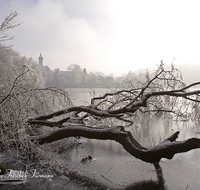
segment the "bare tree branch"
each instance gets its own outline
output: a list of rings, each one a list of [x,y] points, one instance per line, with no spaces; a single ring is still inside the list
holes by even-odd
[[[146,162],[154,163],[159,161],[163,158],[172,159],[175,154],[189,151],[193,149],[200,148],[200,139],[194,138],[189,139],[184,141],[174,141],[178,138],[179,130],[166,139],[157,145],[151,148],[146,148],[141,145],[137,142],[129,131],[125,131],[124,127],[120,126],[106,129],[100,128],[94,128],[83,126],[67,126],[49,133],[38,136],[32,136],[28,139],[34,140],[38,140],[40,144],[49,143],[63,138],[80,136],[93,139],[108,140],[113,140],[121,144],[125,150],[133,156]]]
[[[187,92],[180,92],[176,90],[174,91],[166,91],[150,92],[142,95],[141,99],[136,101],[130,105],[128,103],[128,106],[125,106],[122,108],[114,110],[100,110],[96,108],[92,108],[91,106],[77,106],[65,109],[58,111],[45,115],[40,115],[28,118],[30,119],[28,120],[44,120],[49,119],[53,117],[59,116],[70,112],[76,111],[88,113],[96,116],[105,117],[115,117],[119,118],[123,116],[124,113],[133,113],[142,107],[147,107],[147,100],[155,96],[162,96],[166,95],[170,96],[187,98],[192,95],[199,94],[200,92],[200,90],[193,91]],[[189,99],[192,101],[196,101],[197,100]]]
[[[6,17],[5,18],[1,24],[0,25],[0,42],[8,41],[13,39],[14,37],[15,36],[9,37],[9,35],[7,33],[7,31],[16,27],[22,24],[22,23],[15,24],[15,19],[19,14],[15,11],[13,12],[12,12]],[[11,48],[13,46],[11,45],[9,46],[7,46],[7,48]]]

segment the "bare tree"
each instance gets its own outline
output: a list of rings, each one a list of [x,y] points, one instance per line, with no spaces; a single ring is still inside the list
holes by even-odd
[[[175,154],[188,151],[196,148],[200,148],[200,139],[194,138],[179,142],[175,140],[178,138],[179,130],[154,147],[148,148],[144,147],[137,142],[130,131],[125,130],[126,126],[131,124],[138,117],[146,116],[153,117],[156,115],[161,115],[178,119],[186,120],[190,119],[195,120],[199,120],[198,107],[200,100],[200,90],[190,91],[190,88],[200,84],[200,81],[187,86],[182,81],[182,77],[180,71],[171,66],[171,70],[167,71],[163,68],[163,64],[162,61],[160,65],[153,75],[146,73],[146,83],[138,83],[137,87],[132,86],[131,81],[128,89],[119,89],[114,92],[107,93],[102,96],[91,98],[91,104],[87,106],[78,106],[70,107],[54,112],[48,114],[29,117],[28,122],[32,125],[43,125],[51,127],[58,127],[54,131],[41,135],[27,137],[31,140],[38,140],[39,144],[49,143],[63,138],[79,136],[95,139],[108,140],[108,139],[116,141],[122,145],[125,150],[135,157],[150,163],[157,163],[163,158],[171,159]],[[106,120],[107,124],[107,127],[101,128],[94,127],[94,123],[88,125],[88,121],[101,121]],[[118,121],[123,121],[124,126],[117,126]],[[72,121],[78,123],[78,125],[73,125]],[[64,117],[59,120],[60,115]],[[57,121],[54,119],[58,117]]]

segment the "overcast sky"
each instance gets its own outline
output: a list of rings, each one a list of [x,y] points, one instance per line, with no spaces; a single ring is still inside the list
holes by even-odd
[[[75,63],[86,69],[93,72],[98,71],[107,74],[113,73],[116,76],[143,68],[155,67],[162,59],[166,64],[170,64],[175,57],[174,64],[184,64],[189,63],[200,64],[200,1],[198,0],[134,0],[0,0],[0,22],[12,11],[16,11],[20,14],[15,21],[24,23],[10,32],[10,35],[15,35],[14,40],[10,43],[14,44],[14,49],[29,58],[30,57],[36,60],[41,52],[44,58],[44,65],[48,65],[51,69],[60,68],[60,70],[66,70],[69,65]]]

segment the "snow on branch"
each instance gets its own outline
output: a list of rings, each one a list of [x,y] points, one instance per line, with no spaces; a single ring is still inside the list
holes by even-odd
[[[193,149],[200,148],[200,139],[194,138],[189,139],[184,141],[174,141],[178,138],[179,130],[166,139],[157,145],[151,148],[146,148],[141,145],[137,142],[129,131],[125,131],[124,127],[120,126],[115,127],[111,128],[93,128],[79,125],[81,126],[69,126],[58,129],[49,133],[37,136],[33,136],[27,137],[32,140],[37,140],[41,144],[50,143],[64,138],[80,136],[92,139],[109,140],[113,140],[121,144],[125,150],[133,156],[146,162],[152,163],[159,162],[163,158],[172,159],[175,154],[179,153],[186,152]]]
[[[151,92],[143,94],[141,98],[130,105],[129,104],[121,108],[113,110],[101,110],[97,108],[89,106],[76,106],[68,108],[54,112],[50,113],[51,114],[32,116],[34,117],[29,117],[29,120],[44,120],[52,118],[58,116],[68,113],[76,111],[88,113],[95,116],[104,117],[114,117],[119,118],[123,116],[123,114],[128,113],[133,113],[139,109],[141,107],[147,107],[147,100],[151,98],[152,97],[159,96],[163,96],[165,95],[175,97],[181,97],[187,99],[188,99],[188,96],[200,94],[200,90],[184,92],[182,92],[182,88],[181,90],[167,91],[165,91]],[[197,101],[194,99],[189,99],[192,101]]]

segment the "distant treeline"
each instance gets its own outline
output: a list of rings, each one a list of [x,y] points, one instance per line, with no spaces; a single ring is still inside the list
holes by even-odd
[[[0,80],[1,78],[0,86],[3,87],[8,74],[14,76],[14,72],[19,65],[24,65],[28,66],[31,70],[35,72],[39,81],[41,86],[48,87],[71,88],[98,88],[121,87],[135,87],[141,83],[139,82],[144,82],[147,74],[146,70],[141,70],[134,72],[129,70],[129,73],[122,76],[116,77],[112,75],[107,76],[100,72],[94,72],[96,73],[90,72],[88,73],[86,68],[81,68],[81,65],[73,64],[69,65],[66,71],[61,71],[58,69],[52,70],[47,66],[40,65],[39,63],[31,58],[28,59],[24,56],[22,56],[17,52],[12,49],[9,49],[0,43]],[[183,81],[187,84],[194,82],[200,81],[200,74],[199,76],[200,65],[190,64],[186,64],[184,65],[175,65],[177,69],[181,70],[183,77]],[[149,73],[153,73],[154,71],[150,69]]]
[[[54,86],[62,88],[86,88],[105,87],[114,86],[114,80],[113,76],[106,76],[102,73],[92,73],[94,72],[87,73],[87,70],[84,68],[83,70],[79,65],[75,64],[71,64],[67,69],[67,71],[60,71],[58,68],[52,71],[46,66],[45,65],[42,69],[43,71],[43,75],[46,81],[46,87],[50,87]]]
[[[121,76],[120,77],[108,76],[100,72],[94,72],[96,73],[91,72],[87,72],[86,68],[82,69],[80,65],[75,64],[71,64],[67,69],[67,71],[60,71],[58,68],[52,71],[50,70],[48,66],[41,66],[42,71],[44,77],[46,81],[46,87],[54,87],[54,86],[62,88],[101,88],[118,87],[130,85],[130,80],[132,85],[138,81],[144,81],[145,79],[145,73],[142,73],[136,74],[130,71],[127,75]]]

